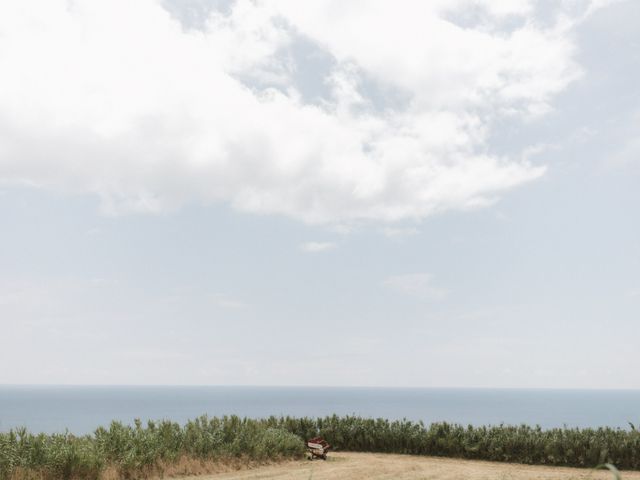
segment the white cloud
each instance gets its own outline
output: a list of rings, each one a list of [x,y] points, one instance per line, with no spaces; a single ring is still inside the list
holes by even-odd
[[[616,3],[619,3],[625,0],[591,0],[587,9],[584,15],[586,17],[594,13],[598,10],[609,6]]]
[[[395,2],[362,0],[351,2],[348,8],[336,0],[317,1],[310,6],[294,0],[278,0],[277,4],[286,17],[305,33],[327,47],[341,61],[354,61],[378,80],[404,90],[411,95],[412,103],[408,113],[426,121],[435,113],[444,111],[445,128],[456,128],[458,136],[447,136],[442,144],[457,140],[467,147],[475,135],[482,136],[481,120],[473,110],[477,108],[495,113],[500,110],[524,113],[548,109],[550,99],[581,73],[572,58],[574,46],[567,34],[565,24],[542,29],[531,22],[510,33],[494,31],[501,19],[493,18],[494,25],[484,25],[477,28],[464,28],[446,19],[444,14],[476,4],[485,8],[492,14],[518,14],[529,20],[530,2],[512,2],[512,8],[497,8],[499,4],[492,1],[475,1]],[[438,145],[438,137],[428,139]]]
[[[385,286],[401,293],[426,300],[442,300],[447,296],[448,291],[433,284],[433,279],[432,275],[425,273],[408,274],[392,276],[386,279],[382,284]]]
[[[334,249],[338,246],[334,242],[306,242],[301,245],[300,248],[303,251],[309,253],[316,253],[323,252]]]
[[[13,182],[57,190],[98,195],[106,212],[159,212],[189,203],[227,202],[240,211],[286,215],[309,223],[342,224],[365,221],[386,222],[418,219],[444,210],[474,208],[491,204],[503,192],[540,177],[545,167],[492,154],[488,140],[494,119],[506,115],[518,119],[542,114],[552,108],[552,98],[581,74],[573,58],[575,49],[567,21],[544,28],[532,19],[531,1],[499,2],[480,0],[422,2],[352,1],[236,1],[229,15],[213,12],[202,31],[185,29],[155,0],[27,0],[0,4],[0,183]],[[291,47],[302,36],[336,61],[331,71],[316,73],[325,79],[331,95],[312,104],[303,98],[293,76],[298,66]],[[451,13],[471,5],[486,11],[481,25],[463,28],[448,20]],[[499,29],[506,15],[522,18],[522,26],[507,32]]]

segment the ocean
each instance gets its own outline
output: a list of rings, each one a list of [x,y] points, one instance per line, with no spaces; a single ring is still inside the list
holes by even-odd
[[[182,423],[201,415],[218,416],[233,414],[251,417],[264,417],[272,415],[308,416],[343,415],[351,414],[392,419],[404,418],[428,423],[442,421],[476,425],[517,424],[539,425],[544,428],[559,427],[597,427],[604,426],[628,428],[629,422],[640,423],[640,390],[462,389],[438,388],[352,388],[330,387],[238,387],[204,386],[200,387],[168,386],[0,386],[0,432],[23,426],[34,432],[70,432],[76,434],[90,433],[98,426],[107,426],[112,419],[132,423],[134,419],[168,419]]]

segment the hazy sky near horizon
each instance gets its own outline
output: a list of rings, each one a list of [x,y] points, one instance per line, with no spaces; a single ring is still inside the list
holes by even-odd
[[[17,0],[0,2],[0,384],[175,384],[640,388],[640,2],[596,0],[446,0],[420,1],[266,0]]]

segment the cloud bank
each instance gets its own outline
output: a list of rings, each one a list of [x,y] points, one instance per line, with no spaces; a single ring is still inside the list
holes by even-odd
[[[0,3],[0,183],[29,185],[58,191],[99,196],[105,213],[160,212],[190,204],[228,203],[240,211],[285,215],[313,225],[418,220],[437,212],[473,208],[490,204],[503,192],[540,177],[545,169],[520,158],[505,158],[492,153],[488,139],[495,121],[506,118],[516,121],[538,117],[551,109],[553,98],[581,74],[574,57],[570,12],[558,11],[546,23],[538,20],[532,2],[475,0],[412,2],[314,0],[236,1],[227,12],[212,11],[201,28],[187,28],[155,0],[24,0]],[[304,54],[329,58],[326,69],[311,72],[324,88],[318,99],[305,95],[298,75],[304,67]],[[302,43],[312,52],[299,54]]]

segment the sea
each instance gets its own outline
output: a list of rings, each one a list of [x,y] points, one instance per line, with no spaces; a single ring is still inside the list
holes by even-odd
[[[167,419],[181,423],[204,414],[211,416],[236,415],[256,418],[282,415],[297,416],[356,415],[375,418],[404,419],[429,423],[443,421],[475,425],[519,424],[539,425],[543,428],[564,427],[603,427],[630,428],[629,423],[640,424],[640,390],[471,389],[457,388],[357,388],[335,387],[256,387],[216,386],[0,386],[0,432],[24,426],[33,432],[68,432],[79,435],[93,432],[99,426],[107,426],[114,419],[130,424],[136,419]]]

